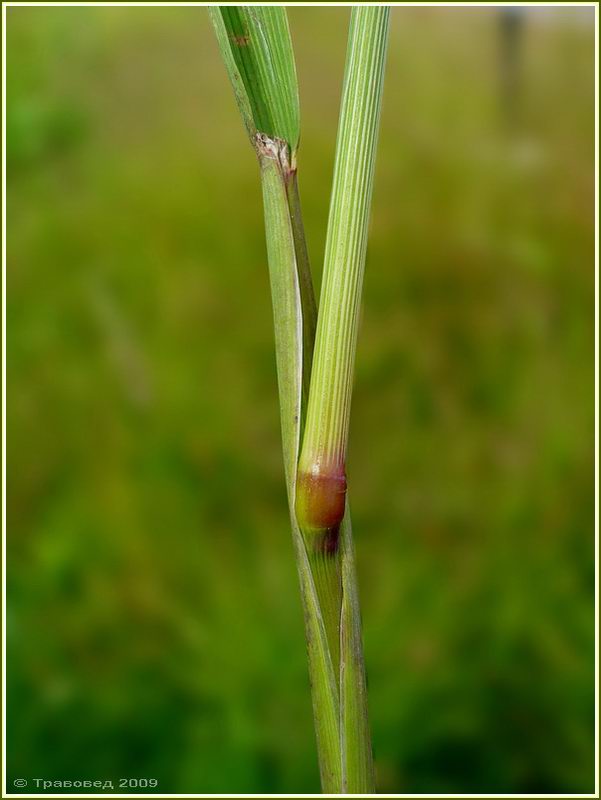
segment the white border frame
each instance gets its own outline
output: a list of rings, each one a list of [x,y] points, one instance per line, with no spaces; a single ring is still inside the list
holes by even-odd
[[[78,797],[159,798],[164,797],[187,798],[216,797],[262,798],[262,794],[165,794],[161,792],[128,794],[99,792],[95,793],[9,793],[6,786],[6,230],[6,8],[11,7],[73,7],[118,6],[146,7],[151,6],[204,7],[218,3],[196,2],[12,2],[2,2],[2,535],[2,771],[2,798],[61,798]],[[494,798],[517,797],[540,798],[599,798],[599,525],[599,254],[599,6],[596,2],[390,2],[386,5],[414,7],[492,7],[515,6],[526,7],[591,8],[595,10],[595,272],[595,541],[595,753],[595,792],[588,794],[384,794],[378,796],[390,798],[430,797],[435,798]],[[346,2],[294,2],[283,4],[292,7],[348,7],[353,5],[378,6],[384,4],[377,2],[350,3]],[[339,795],[309,794],[272,794],[268,797],[284,798],[307,797],[335,797]],[[246,5],[268,5],[269,2],[251,2]],[[238,3],[225,1],[219,5],[237,5]],[[361,795],[346,795],[350,797],[361,797]]]

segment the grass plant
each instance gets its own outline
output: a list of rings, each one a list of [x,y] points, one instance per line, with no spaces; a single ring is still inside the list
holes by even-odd
[[[273,7],[210,7],[210,14],[246,128],[260,164],[274,321],[284,460],[289,506],[303,603],[321,781],[324,793],[372,793],[374,784],[359,606],[346,478],[346,459],[354,362],[386,51],[389,12],[387,7],[352,8],[328,226],[323,281],[319,315],[316,306],[303,226],[297,179],[297,156],[300,134],[299,94],[293,53],[285,8]]]

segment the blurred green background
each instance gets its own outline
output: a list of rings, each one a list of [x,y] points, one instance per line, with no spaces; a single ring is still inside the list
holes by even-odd
[[[283,482],[272,327],[258,172],[203,8],[11,8],[7,8],[8,190],[8,779],[82,779],[157,778],[161,792],[267,793],[319,791],[301,615]],[[592,792],[594,749],[594,400],[594,33],[592,9],[531,9],[515,30],[496,9],[394,8],[356,375],[349,466],[379,791],[391,792]],[[302,102],[301,188],[315,276],[319,284],[349,10],[309,7],[290,9]]]

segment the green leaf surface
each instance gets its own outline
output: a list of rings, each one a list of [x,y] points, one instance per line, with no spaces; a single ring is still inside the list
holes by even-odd
[[[261,133],[272,139],[284,139],[293,155],[298,147],[300,128],[298,86],[291,40],[285,8],[278,6],[211,6],[209,10],[221,50],[248,133],[254,144],[256,133]]]

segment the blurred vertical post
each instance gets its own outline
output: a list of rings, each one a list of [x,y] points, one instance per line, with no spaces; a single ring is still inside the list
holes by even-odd
[[[498,21],[500,45],[499,69],[500,75],[500,99],[504,123],[512,131],[519,123],[520,100],[522,85],[523,35],[525,10],[521,7],[509,6],[500,8],[498,12]]]

